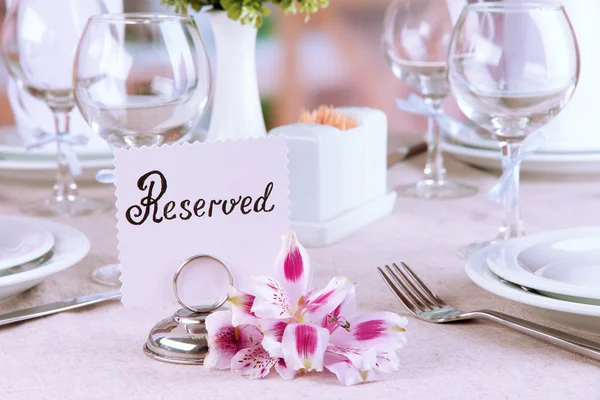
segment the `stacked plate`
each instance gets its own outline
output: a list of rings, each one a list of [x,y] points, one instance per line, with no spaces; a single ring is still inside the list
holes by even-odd
[[[49,221],[29,218],[0,216],[0,302],[31,288],[42,282],[45,278],[64,270],[74,265],[86,256],[90,248],[90,244],[86,236],[81,232],[68,226]]]
[[[528,158],[522,165],[522,171],[526,173],[570,176],[574,174],[579,175],[600,175],[600,138],[600,134],[595,137],[588,139],[584,137],[574,137],[572,141],[567,138],[554,138],[543,146],[533,155]],[[470,165],[489,170],[501,171],[501,155],[498,142],[489,136],[480,135],[473,131],[466,130],[457,135],[445,137],[445,142],[442,147],[445,152]]]
[[[533,307],[532,310],[555,322],[594,334],[600,334],[600,227],[550,232],[534,236],[515,239],[495,244],[474,254],[467,262],[467,273],[471,280],[484,289],[502,297]]]
[[[56,144],[51,144],[28,151],[23,144],[16,127],[12,126],[0,127],[0,178],[33,180],[42,181],[52,181],[55,177],[57,165],[56,156]],[[78,180],[93,180],[97,171],[104,168],[113,168],[112,152],[104,142],[97,145],[77,146],[73,147],[82,166],[83,174]]]

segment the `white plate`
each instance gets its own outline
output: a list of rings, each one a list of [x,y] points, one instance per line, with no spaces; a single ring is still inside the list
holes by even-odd
[[[53,182],[56,178],[57,163],[53,160],[31,160],[27,161],[23,160],[0,160],[0,179],[36,181]],[[95,175],[98,170],[107,168],[111,169],[114,167],[112,158],[104,158],[100,159],[81,159],[80,164],[82,168],[82,176],[75,178],[78,182],[95,180]]]
[[[4,300],[15,295],[31,288],[42,282],[45,278],[62,271],[74,265],[86,256],[90,248],[90,243],[86,236],[80,231],[68,226],[45,220],[27,219],[50,232],[55,237],[55,243],[53,251],[53,256],[46,262],[36,268],[22,272],[0,277],[0,301]]]
[[[527,292],[515,285],[502,282],[489,268],[486,262],[488,248],[475,252],[468,260],[466,266],[466,271],[470,279],[477,285],[487,291],[507,299],[532,307],[531,310],[554,322],[600,336],[600,306],[567,301],[551,298],[538,294]]]
[[[543,292],[548,296],[560,295],[600,300],[600,227],[594,227],[550,232],[533,236],[514,239],[492,245],[489,249],[487,257],[488,266],[495,274],[513,283]]]
[[[29,151],[25,148],[21,139],[15,126],[2,126],[0,129],[0,156],[15,158],[13,157],[27,158],[31,157],[40,158],[47,158],[56,159],[56,146],[48,145],[38,148]],[[102,141],[93,145],[79,146],[74,146],[74,151],[79,157],[106,158],[112,157],[112,151],[106,143]]]
[[[54,244],[54,238],[51,233],[41,227],[37,224],[32,223],[30,219],[26,218],[0,216],[0,270],[2,270],[26,263],[40,257],[50,251]]]
[[[522,165],[522,172],[533,174],[561,175],[565,176],[578,175],[600,175],[600,152],[598,153],[546,154],[534,154],[524,161]],[[501,154],[499,150],[494,151],[481,149],[476,149],[460,145],[444,142],[442,146],[443,151],[466,163],[486,170],[501,171]]]
[[[600,140],[583,140],[583,138],[577,138],[580,140],[566,141],[558,141],[551,138],[548,142],[541,146],[537,153],[569,154],[576,153],[600,153]],[[484,137],[470,130],[466,130],[456,135],[447,137],[458,144],[477,149],[482,149],[487,150],[498,151],[499,142],[490,137]]]

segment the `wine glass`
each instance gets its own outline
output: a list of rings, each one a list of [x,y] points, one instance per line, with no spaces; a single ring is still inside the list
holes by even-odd
[[[525,139],[548,123],[567,105],[577,85],[580,69],[579,52],[576,38],[565,9],[559,5],[543,3],[523,3],[491,2],[471,4],[465,7],[459,19],[451,42],[449,54],[449,81],[452,92],[461,110],[475,123],[488,131],[499,141],[506,176],[510,178],[504,199],[505,221],[496,240],[503,240],[524,235],[519,212],[519,191],[520,153]],[[462,250],[463,257],[492,242],[469,245]]]
[[[193,18],[189,16],[162,14],[128,13],[98,15],[90,18],[82,36],[75,59],[74,76],[75,98],[83,116],[93,129],[114,148],[125,148],[169,144],[188,139],[207,107],[211,92],[211,78],[210,67],[205,47]],[[97,268],[91,276],[97,282],[113,286],[120,285],[118,265]]]
[[[70,115],[75,105],[72,83],[73,63],[78,42],[89,17],[107,11],[102,0],[14,0],[6,15],[2,29],[1,47],[8,72],[14,79],[20,89],[45,102],[52,112],[54,119],[58,166],[56,182],[51,197],[35,203],[26,205],[23,210],[31,214],[45,216],[58,216],[87,214],[98,210],[105,209],[107,205],[80,196],[70,168],[73,159],[69,155],[69,125]]]
[[[447,64],[448,48],[455,20],[466,1],[459,0],[458,5],[456,1],[444,0],[394,0],[386,11],[382,41],[387,60],[394,74],[400,79],[421,93],[426,104],[435,112],[442,112],[443,102],[449,93],[447,77]],[[429,117],[426,139],[428,147],[426,166],[424,172],[424,178],[414,184],[399,189],[398,193],[406,196],[430,199],[457,198],[474,195],[478,190],[473,187],[447,179],[440,145],[441,141],[439,127],[434,117]]]

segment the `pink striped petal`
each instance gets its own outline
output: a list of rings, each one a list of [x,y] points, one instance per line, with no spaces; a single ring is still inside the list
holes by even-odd
[[[324,317],[334,311],[343,301],[347,296],[349,292],[353,289],[354,285],[348,278],[342,277],[336,277],[331,280],[327,286],[323,289],[310,295],[306,301],[301,307],[303,321],[308,322],[322,324]]]
[[[277,372],[278,372],[282,379],[286,380],[290,380],[294,378],[297,373],[297,371],[287,367],[287,365],[284,360],[283,358],[279,358],[278,362],[275,364],[275,368]]]
[[[268,375],[272,367],[277,363],[278,359],[270,356],[260,345],[250,347],[240,350],[233,358],[231,361],[231,369],[239,375],[246,376],[255,379],[264,377]]]
[[[232,306],[232,325],[237,326],[242,324],[257,325],[257,318],[251,310],[254,302],[255,297],[251,295],[232,288],[232,292],[228,300]]]
[[[231,311],[221,311],[209,315],[206,319],[206,325],[208,336],[209,353],[205,359],[204,364],[205,368],[226,369],[230,369],[232,357],[241,350],[248,347],[252,347],[258,344],[262,341],[262,334],[255,326],[247,325],[241,325],[235,328],[231,323],[232,314]]]
[[[288,368],[298,371],[308,372],[314,370],[319,371],[323,371],[323,360],[329,337],[329,331],[326,329],[313,324],[291,324],[286,327],[283,335],[282,344],[284,359]]]
[[[263,276],[258,277],[253,277],[253,289],[250,293],[255,296],[251,311],[257,318],[278,319],[285,319],[293,317],[290,300],[282,285],[274,278]]]
[[[308,255],[305,249],[298,241],[294,232],[282,237],[282,247],[275,261],[275,277],[282,283],[293,305],[297,304],[300,298],[306,294],[310,288],[312,281],[312,272]]]
[[[282,344],[281,344],[285,328],[288,326],[288,322],[281,320],[274,320],[258,319],[258,328],[263,334],[262,346],[271,356],[280,358],[283,357]]]
[[[338,329],[332,334],[331,343],[341,346],[349,346],[361,348],[372,348],[379,352],[392,351],[402,348],[406,342],[405,327],[407,324],[408,320],[393,313],[387,312],[382,312],[353,318],[349,322],[350,325],[349,330]]]

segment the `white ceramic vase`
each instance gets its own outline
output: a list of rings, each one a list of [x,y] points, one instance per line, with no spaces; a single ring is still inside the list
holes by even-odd
[[[261,105],[257,81],[255,55],[257,32],[256,28],[229,19],[224,11],[211,11],[209,14],[214,34],[216,49],[216,69],[211,118],[207,140],[210,141],[261,137],[266,135],[266,130]]]

